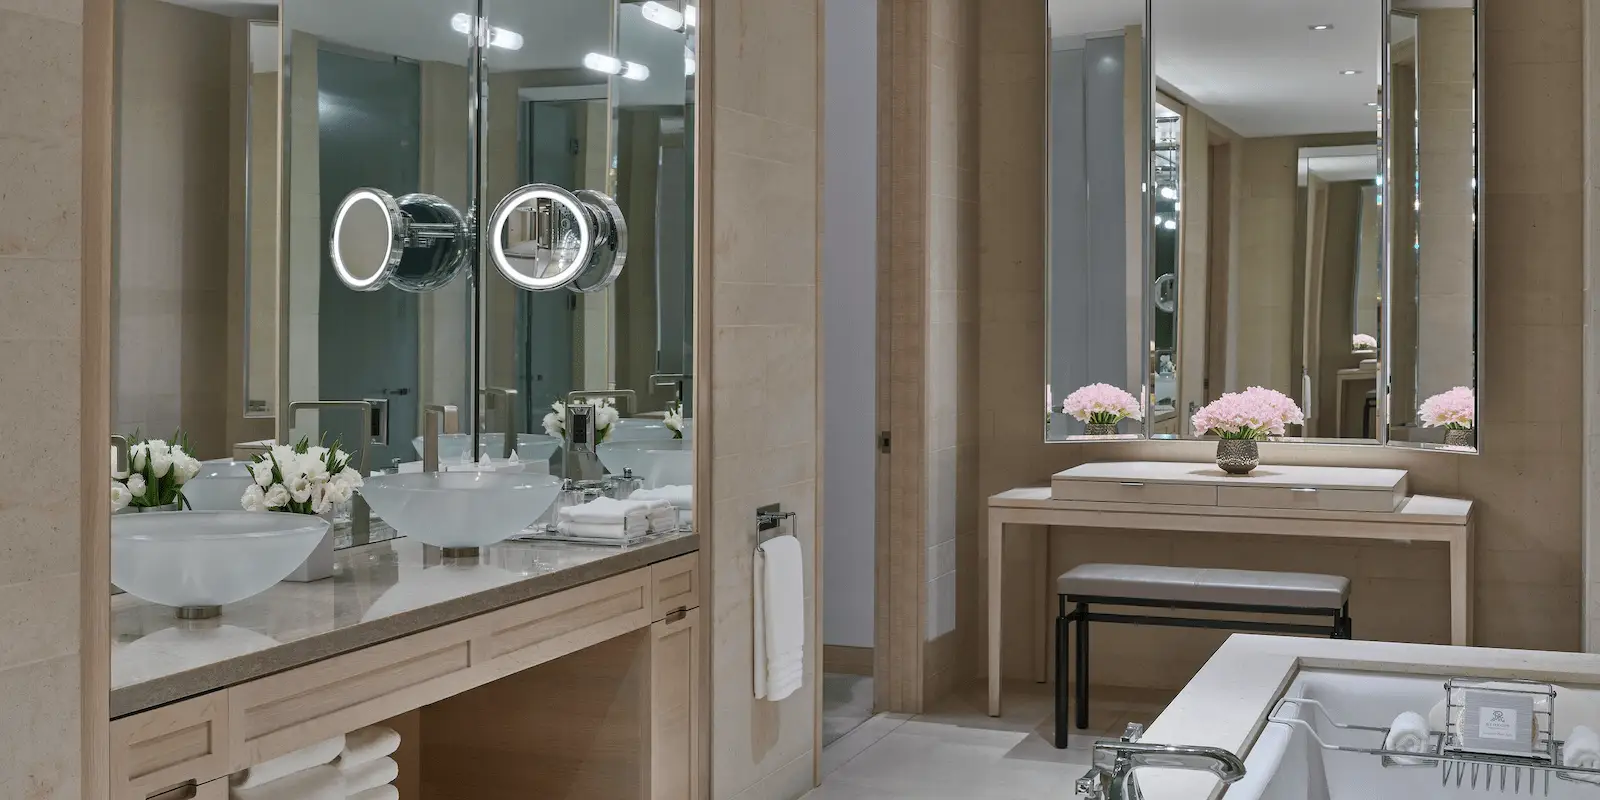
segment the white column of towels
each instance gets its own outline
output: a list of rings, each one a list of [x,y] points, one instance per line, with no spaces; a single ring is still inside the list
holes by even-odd
[[[230,781],[230,800],[398,800],[399,794],[393,782],[398,776],[398,765],[392,757],[400,743],[400,734],[386,727],[372,726],[316,744],[236,773]]]

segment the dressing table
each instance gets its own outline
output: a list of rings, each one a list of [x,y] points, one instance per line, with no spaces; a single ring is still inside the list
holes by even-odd
[[[1045,533],[1055,526],[1116,529],[1446,543],[1449,556],[1451,644],[1470,645],[1472,614],[1472,501],[1410,494],[1403,470],[1263,465],[1244,477],[1227,475],[1213,464],[1177,462],[1106,462],[1081,465],[1054,475],[1050,486],[1015,488],[989,497],[986,557],[988,638],[989,714],[1000,715],[1004,533],[1022,530]],[[1032,622],[1040,632],[1048,629],[1053,576],[1048,555],[1037,569]],[[1040,636],[1034,651],[1038,679],[1043,682],[1048,670],[1048,644]]]

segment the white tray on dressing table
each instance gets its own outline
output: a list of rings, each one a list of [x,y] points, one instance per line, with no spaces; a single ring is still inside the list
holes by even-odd
[[[1037,532],[1059,527],[1205,532],[1370,540],[1444,542],[1449,548],[1451,643],[1470,645],[1472,501],[1409,494],[1406,473],[1402,470],[1264,465],[1246,476],[1230,476],[1211,463],[1161,462],[1105,462],[1080,465],[1052,476],[1051,486],[1016,488],[990,497],[986,575],[987,579],[989,714],[1000,715],[1004,531],[1007,525]],[[1053,586],[1047,538],[1046,558],[1041,560],[1032,623],[1036,628],[1034,653],[1038,680],[1044,681],[1049,661],[1043,633],[1049,629]]]

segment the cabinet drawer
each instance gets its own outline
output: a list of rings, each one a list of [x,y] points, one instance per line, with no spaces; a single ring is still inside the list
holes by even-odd
[[[190,782],[202,783],[228,775],[228,692],[218,691],[213,693],[113,721],[111,727],[112,797],[116,800],[142,800]]]
[[[486,615],[482,618],[485,627],[473,641],[473,663],[486,666],[496,675],[508,674],[558,658],[620,635],[647,627],[650,623],[649,570],[641,568],[628,573],[581,586]]]
[[[1402,498],[1392,491],[1384,490],[1272,487],[1219,487],[1217,501],[1218,506],[1336,511],[1348,511],[1390,513],[1396,509]]]
[[[652,620],[661,620],[674,611],[699,607],[700,603],[700,572],[698,568],[698,552],[655,564],[651,566]]]
[[[1053,480],[1052,493],[1053,499],[1060,500],[1201,506],[1212,506],[1218,503],[1218,489],[1214,486],[1165,483],[1150,483],[1134,480],[1123,481],[1077,480]]]

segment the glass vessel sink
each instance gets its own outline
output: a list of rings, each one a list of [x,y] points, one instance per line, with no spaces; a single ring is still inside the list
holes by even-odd
[[[478,548],[502,541],[518,533],[535,521],[550,507],[560,491],[561,481],[554,477],[512,472],[451,472],[384,475],[369,478],[359,492],[366,498],[374,513],[402,534],[441,548]]]
[[[190,510],[201,511],[241,511],[240,501],[243,494],[253,481],[249,468],[250,462],[227,459],[202,461],[200,472],[183,487],[183,495],[188,501]]]
[[[691,440],[666,439],[662,440],[639,440],[602,443],[597,449],[598,456],[607,470],[616,476],[629,469],[644,482],[644,488],[656,488],[672,485],[692,485],[694,481],[694,457]]]
[[[112,582],[127,593],[152,603],[178,608],[180,617],[193,618],[215,616],[223,605],[237,602],[263,592],[294,571],[315,549],[329,531],[330,521],[316,516],[242,511],[184,511],[117,515],[112,518]]]
[[[674,440],[674,432],[660,419],[631,417],[619,419],[607,442],[611,443],[650,440]],[[685,420],[685,438],[692,438],[692,420]]]
[[[540,433],[518,433],[517,438],[517,452],[519,460],[527,463],[546,461],[561,447],[562,441],[555,437]],[[470,434],[442,434],[439,441],[441,463],[460,463],[470,448]],[[504,452],[505,435],[502,431],[482,434],[480,443],[481,449],[493,458],[501,458]],[[413,446],[418,458],[422,458],[424,443],[423,436],[413,438]]]

